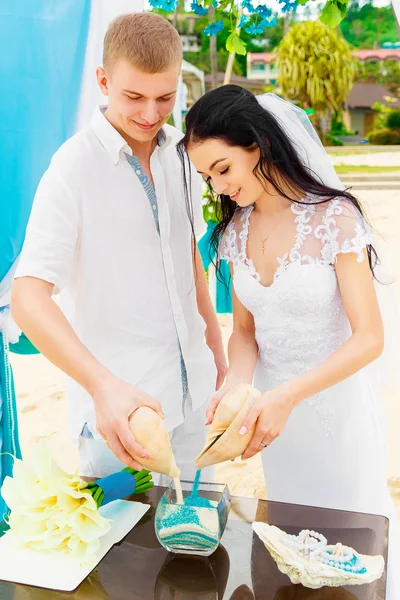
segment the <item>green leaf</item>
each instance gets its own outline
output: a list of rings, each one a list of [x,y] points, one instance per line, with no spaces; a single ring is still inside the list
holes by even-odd
[[[337,5],[341,13],[342,20],[344,19],[347,13],[348,8],[348,4],[346,1],[344,2],[337,1]]]
[[[329,0],[323,9],[320,17],[320,21],[324,24],[333,29],[337,27],[341,22],[343,18],[342,11],[338,6],[337,2],[334,0]]]
[[[226,41],[226,48],[229,53],[236,53],[240,55],[246,55],[246,44],[240,37],[238,33],[234,30],[229,36]]]

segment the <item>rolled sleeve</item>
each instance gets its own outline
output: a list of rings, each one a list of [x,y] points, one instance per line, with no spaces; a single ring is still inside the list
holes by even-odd
[[[37,189],[16,274],[16,278],[28,276],[35,277],[54,284],[56,291],[60,291],[66,286],[70,279],[78,241],[79,221],[79,213],[77,199],[71,192],[66,183],[51,167],[44,175]]]

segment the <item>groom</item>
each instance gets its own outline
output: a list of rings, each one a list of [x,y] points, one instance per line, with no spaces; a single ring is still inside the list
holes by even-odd
[[[164,19],[156,14],[140,13],[121,16],[110,25],[104,40],[103,67],[97,69],[97,82],[108,103],[96,109],[89,125],[58,149],[38,188],[13,289],[12,313],[16,322],[39,350],[69,376],[67,394],[72,439],[79,447],[81,475],[100,477],[120,469],[122,463],[139,469],[142,465],[131,456],[146,457],[149,450],[138,445],[128,427],[128,418],[139,406],[149,406],[164,414],[176,458],[185,479],[194,475],[193,457],[201,450],[205,436],[205,405],[225,376],[226,364],[218,323],[210,299],[204,271],[195,240],[203,232],[201,181],[193,174],[192,207],[186,207],[180,164],[175,147],[182,134],[166,123],[175,103],[182,58],[182,45],[177,31]],[[63,312],[52,297],[60,290]]]

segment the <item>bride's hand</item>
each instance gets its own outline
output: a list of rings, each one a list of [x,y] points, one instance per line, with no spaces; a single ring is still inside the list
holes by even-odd
[[[228,376],[224,384],[216,393],[211,399],[206,412],[206,420],[205,425],[210,425],[214,417],[215,412],[219,404],[222,399],[229,391],[240,383],[242,383],[242,380],[228,375]]]
[[[287,395],[282,393],[278,388],[267,392],[253,405],[242,424],[240,433],[244,434],[252,428],[256,422],[256,428],[254,434],[250,442],[242,456],[242,460],[250,458],[268,446],[283,432],[294,405],[291,399]]]

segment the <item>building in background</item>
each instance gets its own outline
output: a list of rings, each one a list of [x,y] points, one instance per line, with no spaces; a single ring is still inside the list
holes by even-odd
[[[232,75],[230,81],[231,84],[239,85],[249,90],[256,95],[264,93],[266,90],[266,85],[264,81],[256,80],[252,80],[249,78],[237,75]],[[211,89],[212,85],[211,75],[206,75],[205,78],[206,91],[209,91]],[[225,74],[226,73],[220,72],[217,75],[217,82],[218,86],[223,85]]]
[[[187,88],[186,102],[186,106],[183,110],[190,109],[193,104],[206,92],[205,83],[205,73],[187,61],[183,59],[182,68],[182,79]]]
[[[247,53],[247,77],[252,80],[257,80],[262,81],[267,85],[278,85],[279,72],[275,65],[275,56],[273,52],[262,52],[258,53]],[[383,66],[384,61],[391,60],[400,61],[400,48],[385,49],[382,48],[378,49],[367,49],[355,50],[354,55],[363,63],[369,62],[374,64],[379,63]]]
[[[400,100],[384,86],[376,83],[356,82],[348,97],[343,114],[343,122],[348,129],[356,131],[358,136],[364,137],[375,128],[377,113],[371,109],[376,102],[395,108],[400,107]],[[255,87],[257,83],[267,86],[275,86],[279,94],[279,72],[275,65],[275,57],[274,53],[259,52],[261,53],[247,53],[247,78]],[[400,62],[400,48],[394,47],[392,48],[362,49],[354,51],[355,56],[366,65],[378,65],[384,71],[386,61],[392,60]]]
[[[269,52],[262,52],[258,53],[247,53],[247,76],[249,80],[256,81],[262,81],[267,86],[278,86],[278,76],[279,74],[274,63],[274,54]]]
[[[373,111],[371,107],[377,102],[392,108],[400,108],[400,102],[398,98],[388,90],[385,86],[373,83],[356,82],[353,87],[347,99],[347,103],[343,112],[343,122],[347,129],[355,131],[358,136],[364,137],[369,133],[375,129],[378,115],[376,111]]]

